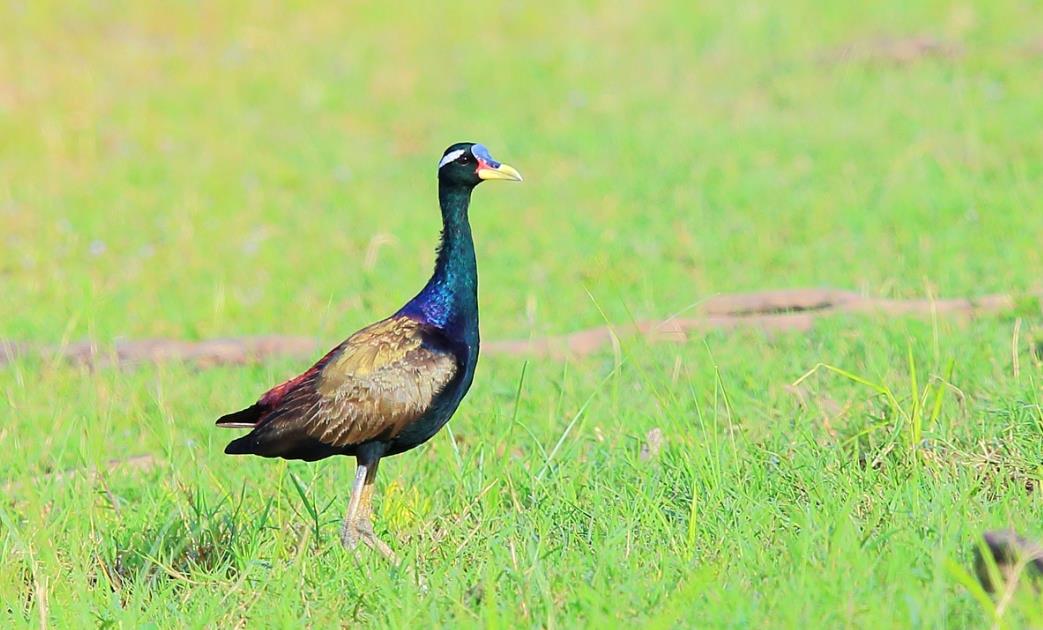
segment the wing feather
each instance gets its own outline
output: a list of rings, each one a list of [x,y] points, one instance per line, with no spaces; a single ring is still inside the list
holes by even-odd
[[[427,412],[437,397],[460,371],[460,363],[438,331],[407,317],[397,316],[376,323],[357,332],[303,374],[269,391],[257,403],[260,413],[253,432],[242,438],[246,452],[272,456],[289,456],[302,444],[318,443],[330,449],[336,450],[376,439],[391,439]]]

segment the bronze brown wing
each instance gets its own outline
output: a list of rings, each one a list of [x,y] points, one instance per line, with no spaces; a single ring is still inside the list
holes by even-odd
[[[395,316],[362,329],[338,346],[303,374],[270,390],[254,406],[218,419],[218,426],[253,428],[249,434],[231,442],[225,453],[312,460],[335,454],[352,454],[354,446],[373,440],[391,440],[412,423],[423,417],[443,390],[461,370],[460,362],[436,329],[404,316]]]

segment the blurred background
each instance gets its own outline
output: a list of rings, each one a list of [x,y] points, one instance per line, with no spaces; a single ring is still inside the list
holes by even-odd
[[[479,190],[471,213],[478,247],[485,338],[522,337],[681,311],[710,294],[755,289],[828,284],[883,296],[966,295],[1037,287],[1043,229],[1043,91],[1043,13],[1031,2],[805,3],[807,2],[435,3],[395,11],[385,3],[217,3],[7,2],[0,11],[0,284],[0,336],[32,340],[165,336],[188,338],[279,332],[332,337],[396,308],[429,274],[439,226],[434,173],[442,149],[456,140],[481,141],[527,176],[521,187]]]
[[[1043,332],[1039,296],[1043,258],[1043,13],[1038,2],[589,1],[388,3],[362,2],[7,0],[0,4],[0,337],[45,349],[0,364],[0,617],[10,626],[239,627],[252,621],[275,627],[616,626],[639,619],[652,627],[1007,627],[1043,627],[1037,591],[995,605],[970,575],[971,549],[984,530],[1014,527],[1038,541],[1043,520]],[[352,478],[351,461],[335,457],[313,465],[227,457],[214,420],[307,366],[300,355],[225,366],[169,362],[84,367],[56,357],[63,342],[209,338],[269,334],[306,336],[325,348],[402,305],[428,278],[440,229],[435,167],[446,145],[477,140],[525,175],[524,184],[479,187],[469,213],[478,247],[482,340],[522,339],[684,313],[718,293],[828,286],[881,298],[972,297],[1001,292],[1015,297],[987,316],[849,314],[819,317],[806,329],[767,333],[757,328],[695,332],[685,343],[652,345],[633,335],[588,356],[564,359],[484,353],[472,391],[450,425],[422,448],[380,466],[376,528],[434,588],[420,589],[413,575],[342,552],[336,533]]]

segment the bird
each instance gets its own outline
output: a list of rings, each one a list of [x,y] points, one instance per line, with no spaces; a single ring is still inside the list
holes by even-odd
[[[438,164],[437,173],[442,229],[434,270],[426,285],[397,312],[352,334],[301,374],[268,390],[252,405],[217,419],[217,427],[251,430],[227,444],[224,453],[311,462],[337,455],[354,456],[357,463],[350,497],[340,533],[342,545],[354,551],[360,542],[398,563],[396,553],[373,532],[371,503],[378,466],[382,459],[411,450],[431,439],[452,417],[471,386],[480,352],[477,263],[468,214],[473,189],[487,180],[523,181],[517,169],[495,160],[483,144],[460,142],[447,147]]]

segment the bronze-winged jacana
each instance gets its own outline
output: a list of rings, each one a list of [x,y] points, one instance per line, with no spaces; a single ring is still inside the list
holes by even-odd
[[[476,259],[468,216],[471,193],[484,180],[522,181],[516,169],[496,161],[482,144],[458,143],[446,149],[438,166],[438,191],[443,227],[434,273],[421,291],[393,315],[354,333],[302,374],[267,391],[255,404],[217,420],[218,427],[252,429],[248,434],[229,443],[224,452],[313,461],[336,455],[354,455],[358,465],[340,538],[346,547],[355,548],[360,540],[394,560],[393,551],[373,533],[371,499],[380,458],[405,452],[427,441],[451,418],[472,383],[479,351]]]

